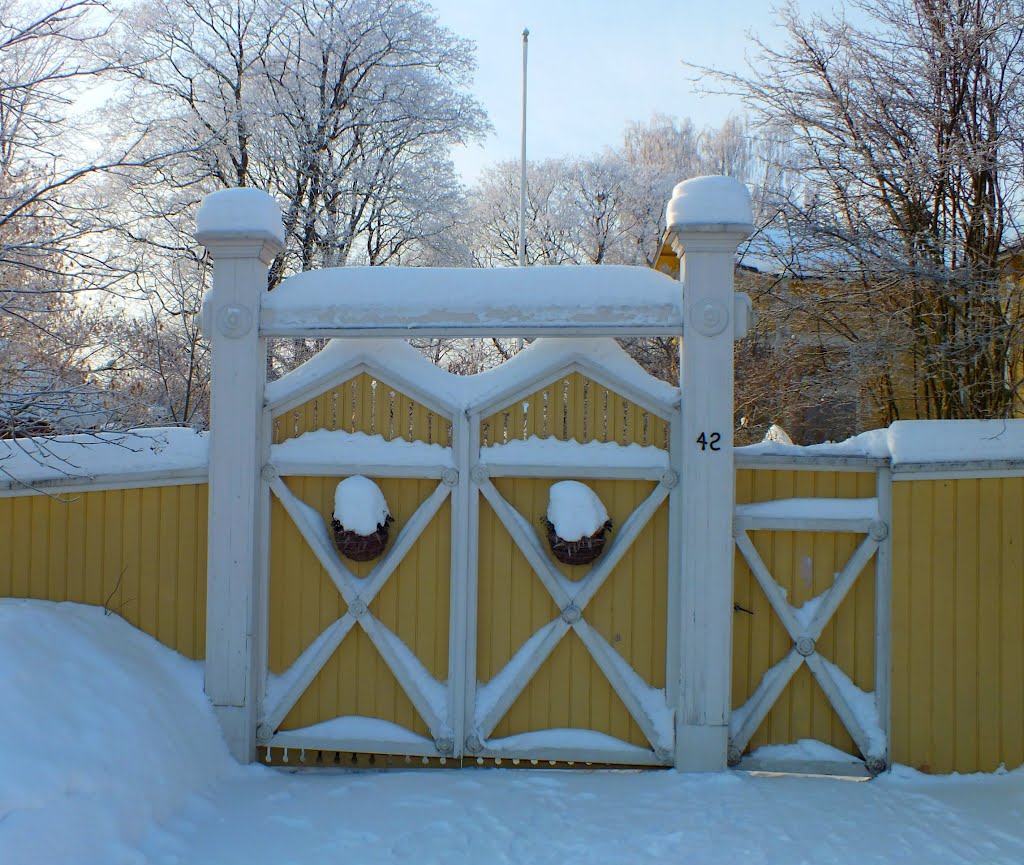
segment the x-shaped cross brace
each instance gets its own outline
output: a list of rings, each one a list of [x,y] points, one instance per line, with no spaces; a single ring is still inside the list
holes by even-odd
[[[430,730],[440,754],[452,754],[454,750],[453,732],[447,718],[446,686],[433,678],[412,651],[368,609],[381,589],[438,511],[458,481],[456,469],[446,469],[435,491],[420,505],[368,576],[359,580],[344,566],[336,550],[327,525],[320,513],[295,496],[271,466],[265,473],[271,490],[277,497],[335,585],[347,606],[346,612],[315,639],[282,677],[286,684],[270,699],[257,733],[258,742],[265,744],[355,624],[360,625],[390,668]]]
[[[472,730],[467,738],[466,749],[472,753],[481,752],[487,738],[569,629],[575,631],[661,759],[668,760],[671,749],[671,711],[665,704],[665,718],[651,717],[651,692],[657,692],[641,678],[620,655],[582,616],[585,608],[667,496],[677,479],[673,472],[667,472],[652,492],[628,518],[606,548],[598,562],[579,583],[569,582],[551,562],[536,533],[524,517],[504,499],[489,479],[483,465],[473,469],[472,478],[517,545],[561,612],[559,616],[537,631],[516,653],[505,668],[515,671],[507,678],[500,672],[478,691]]]
[[[785,592],[774,579],[751,541],[746,528],[737,527],[734,532],[736,543],[773,609],[793,641],[793,647],[781,661],[766,672],[758,687],[741,709],[734,711],[730,732],[729,761],[733,764],[738,763],[746,746],[801,665],[806,664],[866,760],[868,768],[881,770],[885,764],[885,744],[873,740],[858,718],[840,684],[841,670],[817,653],[817,640],[868,562],[888,535],[888,525],[877,519],[870,524],[867,534],[829,588],[818,597],[810,619],[804,622],[787,600]]]

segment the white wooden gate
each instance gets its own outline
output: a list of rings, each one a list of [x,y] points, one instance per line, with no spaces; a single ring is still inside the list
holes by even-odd
[[[208,197],[198,214],[196,235],[214,260],[213,286],[204,303],[204,328],[212,343],[208,628],[206,686],[234,755],[251,760],[258,745],[453,755],[546,755],[597,762],[670,763],[690,771],[725,767],[728,738],[732,600],[732,345],[749,327],[749,300],[733,293],[733,255],[751,229],[750,197],[744,186],[729,178],[700,178],[678,185],[668,211],[669,233],[683,261],[683,285],[649,268],[589,267],[481,270],[346,268],[296,275],[266,294],[266,269],[283,247],[283,228],[274,199],[253,190],[225,190]],[[672,423],[671,459],[625,456],[613,444],[600,450],[565,449],[561,464],[552,465],[533,448],[515,452],[480,445],[480,417],[569,372],[582,372]],[[386,373],[392,386],[450,413],[454,441],[435,458],[421,459],[347,440],[325,450],[271,444],[271,414],[358,366]],[[527,518],[514,509],[495,481],[518,472],[521,477],[639,478],[653,482],[653,490],[621,523],[603,557],[577,583],[566,579],[552,564]],[[589,620],[595,596],[667,497],[671,513],[664,689],[640,677]],[[580,641],[644,735],[646,745],[568,733],[494,737],[495,725],[558,643],[569,635]],[[434,479],[437,487],[400,529],[390,550],[368,577],[358,579],[332,551],[323,514],[296,495],[285,480],[289,473],[326,477],[360,474]],[[477,516],[481,499],[495,512],[540,581],[557,614],[524,642],[499,671],[478,686],[474,665]],[[453,529],[448,669],[441,682],[370,608],[436,509],[450,499]],[[307,541],[345,606],[277,679],[266,675],[270,495],[280,502]],[[430,737],[356,718],[328,721],[314,729],[280,731],[277,727],[333,651],[352,633],[366,633],[426,725]],[[453,388],[445,376],[378,339],[409,336],[571,338],[533,347],[521,360]],[[627,364],[615,344],[596,345],[594,338],[641,336],[682,337],[682,411]],[[265,385],[266,338],[342,338],[352,341],[294,373],[286,384]]]
[[[678,390],[650,378],[611,340],[592,341],[585,349],[569,339],[542,339],[493,374],[465,379],[440,373],[403,342],[364,340],[334,343],[322,356],[268,388],[264,423],[365,372],[385,391],[394,386],[453,421],[451,445],[426,447],[399,438],[388,442],[360,433],[318,431],[271,446],[261,478],[295,524],[345,603],[345,612],[322,631],[283,675],[268,676],[257,736],[259,745],[270,748],[453,757],[487,757],[632,764],[671,764],[674,753],[674,711],[666,690],[645,681],[601,634],[586,621],[587,606],[676,486],[679,472],[671,464],[667,434],[661,446],[620,443],[606,404],[599,429],[587,445],[567,439],[568,418],[561,418],[564,435],[536,436],[519,436],[485,445],[481,440],[482,419],[542,388],[557,395],[570,375],[582,375],[595,394],[628,394],[627,404],[644,413],[644,428],[656,419],[678,424]],[[654,489],[615,531],[604,554],[582,579],[570,581],[556,567],[531,518],[514,509],[491,480],[502,477],[551,481],[566,478],[654,481]],[[494,728],[569,630],[578,636],[647,739],[644,747],[589,730],[530,731],[524,735],[493,739]],[[475,662],[478,625],[479,497],[487,500],[560,612],[531,636],[490,680],[478,683]],[[430,478],[437,486],[399,531],[386,553],[367,576],[356,577],[334,549],[324,515],[302,499],[284,482],[286,476],[352,476]],[[387,628],[371,611],[373,601],[445,501],[452,499],[448,678],[436,680],[400,636]],[[429,729],[430,739],[383,719],[342,717],[304,729],[280,729],[285,718],[347,635],[358,627],[366,633]],[[661,621],[641,624],[677,634],[679,625],[668,620],[675,603],[659,611]],[[676,655],[674,642],[662,662],[668,667]],[[666,668],[663,681],[674,681],[676,670]],[[678,549],[667,551],[671,573]],[[456,393],[464,400],[460,406],[450,401]]]

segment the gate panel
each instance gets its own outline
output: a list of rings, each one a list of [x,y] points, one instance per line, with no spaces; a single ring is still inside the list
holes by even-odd
[[[369,606],[369,611],[398,636],[438,681],[447,680],[449,614],[450,506],[446,501]],[[272,504],[269,667],[271,674],[283,674],[322,631],[344,614],[346,606],[338,590],[276,497]],[[352,629],[285,720],[280,729],[301,728],[343,715],[375,716],[428,735],[429,731],[376,648],[361,628]],[[434,480],[376,478],[399,528],[407,524],[410,517],[438,486]],[[335,487],[340,478],[286,478],[289,489],[328,520],[333,510]],[[345,562],[356,577],[365,578],[376,563]]]
[[[632,545],[585,610],[584,618],[612,645],[644,680],[656,688],[665,687],[668,502],[662,504],[640,538]],[[505,666],[514,654],[537,630],[559,616],[559,610],[489,504],[483,500],[480,511],[481,536],[479,574],[477,678],[485,684]],[[590,728],[643,747],[649,743],[587,650],[570,631],[541,668],[491,734],[495,738],[549,728],[580,727]],[[539,541],[546,546],[546,536],[540,521],[546,511],[551,481],[527,478],[497,478],[492,481],[500,493],[534,527]],[[652,491],[654,484],[641,481],[595,481],[590,484],[605,505],[617,530]],[[578,581],[590,568],[561,565],[552,558],[551,563],[570,580]]]
[[[749,531],[751,541],[777,583],[786,594],[786,603],[798,609],[833,585],[835,578],[865,537],[847,532],[778,531]],[[733,708],[742,707],[757,689],[767,671],[782,661],[793,648],[792,638],[772,608],[739,549],[735,557],[735,601],[741,608],[734,613]],[[811,737],[854,755],[857,745],[806,665],[797,670],[749,743],[750,751],[767,744],[784,744]],[[821,655],[845,673],[863,692],[874,691],[875,585],[875,558],[870,559],[816,642]],[[870,498],[876,493],[876,476],[866,473],[815,471],[760,471],[742,470],[737,473],[737,504],[797,498]]]

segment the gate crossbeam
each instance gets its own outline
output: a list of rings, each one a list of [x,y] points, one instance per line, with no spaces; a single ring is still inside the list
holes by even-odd
[[[734,529],[735,542],[777,616],[793,642],[793,647],[781,661],[767,671],[755,691],[743,706],[735,712],[730,732],[729,756],[732,762],[738,762],[744,750],[799,668],[805,663],[858,748],[870,764],[877,765],[885,761],[885,745],[874,741],[846,696],[836,677],[834,668],[817,651],[817,640],[888,533],[887,525],[879,519],[866,523],[862,529],[868,533],[826,591],[812,600],[816,602],[812,616],[804,620],[788,602],[786,593],[772,575],[749,537],[748,529],[739,524]],[[828,530],[831,526],[814,524],[813,530]]]
[[[299,499],[276,474],[268,484],[287,512],[340,593],[348,609],[340,618],[327,627],[299,657],[285,674],[288,684],[264,713],[258,737],[263,744],[267,741],[357,622],[364,630],[429,728],[436,741],[451,748],[451,730],[446,718],[442,701],[431,695],[428,679],[440,689],[445,687],[432,678],[412,651],[369,611],[369,606],[444,503],[452,489],[451,478],[442,481],[402,528],[385,555],[365,578],[356,578],[341,561],[331,542],[326,522],[317,511]]]
[[[549,560],[538,537],[524,517],[507,501],[487,478],[479,478],[480,489],[559,609],[560,615],[534,634],[517,652],[496,678],[511,667],[514,673],[495,697],[479,701],[472,735],[475,744],[481,746],[570,628],[575,631],[661,759],[670,759],[669,745],[660,725],[651,716],[650,701],[645,701],[643,688],[653,690],[583,618],[583,611],[668,495],[675,479],[666,475],[630,516],[605,550],[597,565],[577,584],[567,580]]]

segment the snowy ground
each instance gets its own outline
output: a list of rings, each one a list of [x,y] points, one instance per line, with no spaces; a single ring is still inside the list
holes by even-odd
[[[236,767],[229,762],[201,693],[199,670],[103,611],[76,606],[0,600],[0,864],[5,865],[140,865],[236,865],[417,863],[421,865],[587,863],[750,863],[840,865],[891,863],[1018,865],[1024,861],[1024,770],[997,776],[931,779],[901,768],[873,782],[743,775],[680,776],[670,771],[601,773],[504,769],[369,772],[287,773],[260,766]]]
[[[338,863],[464,863],[534,865],[581,863],[644,863],[814,865],[888,863],[1019,865],[1024,861],[1024,777],[1020,773],[981,780],[929,780],[907,774],[868,783],[824,779],[755,777],[733,774],[714,777],[680,777],[671,772],[611,773],[489,769],[318,775],[248,771],[224,783],[209,795],[191,800],[184,813],[153,832],[141,845],[144,860],[165,865],[189,863],[267,865]]]

